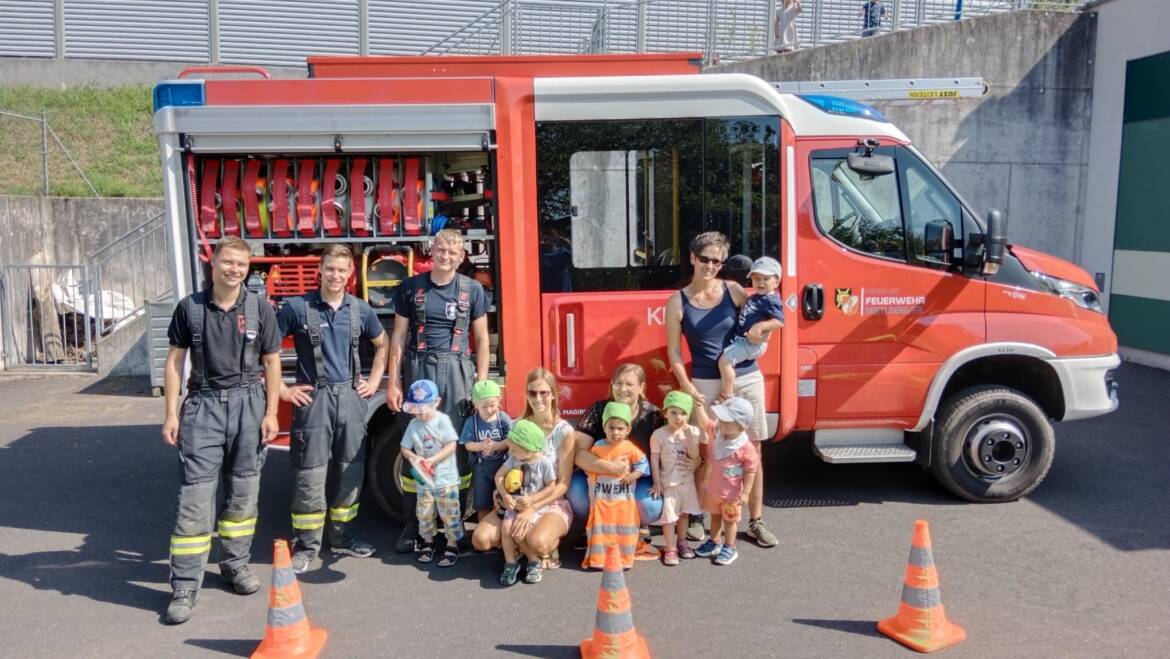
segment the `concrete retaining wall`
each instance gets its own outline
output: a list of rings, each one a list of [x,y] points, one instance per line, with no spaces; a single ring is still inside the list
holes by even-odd
[[[1005,209],[1009,222],[1009,240],[1081,263],[1092,96],[1095,20],[1092,14],[1021,11],[938,25],[711,68],[710,72],[743,72],[776,81],[982,76],[989,86],[989,94],[979,99],[920,102],[874,102],[984,215],[988,208]]]
[[[84,264],[89,255],[161,211],[162,199],[110,199],[0,196],[0,265],[35,264]],[[99,344],[98,367],[101,374],[148,375],[149,368],[143,340],[144,322],[140,319],[103,338]],[[104,282],[103,287],[115,287],[117,282]],[[0,333],[0,349],[2,349],[3,333]]]
[[[112,87],[131,85],[151,85],[162,80],[175,79],[182,70],[191,66],[206,65],[189,62],[145,62],[141,61],[21,58],[0,58],[0,80],[6,85],[58,88],[62,89],[79,86]],[[265,66],[273,78],[305,78],[307,74],[306,67],[281,67]],[[254,77],[253,73],[243,77]],[[226,77],[220,73],[216,77]]]
[[[161,211],[163,207],[161,199],[115,199],[0,196],[0,264],[47,263],[82,264],[89,254]]]

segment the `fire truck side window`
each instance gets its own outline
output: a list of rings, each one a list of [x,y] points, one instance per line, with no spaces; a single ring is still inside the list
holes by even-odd
[[[917,265],[944,269],[960,262],[963,233],[962,207],[958,199],[933,172],[907,149],[898,148],[898,164],[904,174],[902,178],[904,184],[903,199],[906,209],[911,261]],[[943,227],[949,227],[952,237],[952,250],[948,253],[942,249],[939,239]]]
[[[905,261],[905,241],[897,174],[893,173],[879,176],[863,176],[850,169],[846,164],[847,150],[813,152],[812,175],[816,219],[819,227],[827,235],[850,248],[868,254],[901,261]]]
[[[779,256],[778,121],[774,117],[724,119],[671,119],[638,121],[542,122],[537,125],[537,158],[542,292],[667,289],[682,285],[689,274],[688,241],[705,230],[722,230],[732,241],[732,253]]]

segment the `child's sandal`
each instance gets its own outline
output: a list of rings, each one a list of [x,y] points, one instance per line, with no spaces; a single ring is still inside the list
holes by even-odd
[[[667,566],[675,566],[679,565],[679,556],[677,550],[673,549],[666,549],[663,553],[663,564]]]
[[[415,560],[420,563],[429,563],[433,561],[434,555],[434,546],[431,544],[422,545],[422,548]]]
[[[454,566],[457,562],[459,557],[458,553],[447,549],[437,564],[440,568],[446,568]]]
[[[538,560],[536,563],[530,562],[528,565],[524,579],[525,583],[530,584],[539,583],[542,579],[543,568]]]

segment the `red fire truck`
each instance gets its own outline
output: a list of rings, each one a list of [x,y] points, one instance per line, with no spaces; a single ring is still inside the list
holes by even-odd
[[[781,291],[790,319],[762,360],[770,431],[775,439],[810,430],[815,452],[829,463],[917,461],[956,495],[974,501],[1011,501],[1035,489],[1052,463],[1055,439],[1051,421],[1090,418],[1116,409],[1117,344],[1088,273],[1060,259],[1006,243],[1004,219],[993,210],[983,219],[877,109],[834,96],[780,93],[778,86],[744,74],[700,74],[697,54],[464,57],[312,57],[307,79],[273,80],[261,69],[235,66],[261,79],[188,79],[187,72],[154,88],[155,127],[161,151],[176,299],[204,284],[206,254],[217,239],[230,233],[251,240],[256,254],[248,286],[276,303],[315,287],[316,252],[329,242],[349,243],[360,256],[353,289],[391,323],[390,294],[399,280],[429,268],[428,236],[442,227],[462,230],[470,252],[465,268],[489,290],[492,374],[504,385],[506,410],[521,413],[526,372],[540,365],[556,374],[566,417],[607,395],[609,375],[623,361],[643,365],[654,403],[674,386],[666,355],[664,301],[689,278],[688,242],[701,231],[720,230],[730,238],[733,254],[775,256],[784,264]],[[399,499],[397,442],[405,422],[376,399],[371,408],[369,485],[382,508],[396,516]]]

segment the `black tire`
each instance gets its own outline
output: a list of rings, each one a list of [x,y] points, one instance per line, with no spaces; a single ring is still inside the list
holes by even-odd
[[[400,451],[400,444],[402,437],[411,418],[410,414],[400,413],[395,414],[386,410],[386,416],[375,415],[376,423],[371,423],[369,434],[370,447],[367,457],[366,480],[368,490],[382,512],[393,521],[403,523],[402,512],[404,495],[402,491],[400,477],[405,466]],[[470,473],[466,453],[460,445],[456,451],[458,470],[462,477]]]
[[[375,426],[371,424],[369,436],[370,446],[367,462],[366,476],[367,488],[382,512],[395,522],[402,522],[403,495],[398,477],[401,472],[400,442],[411,417],[406,414],[394,414]]]
[[[988,503],[1014,501],[1032,492],[1045,477],[1053,461],[1055,446],[1054,431],[1045,413],[1034,401],[1017,390],[999,386],[975,386],[954,393],[939,409],[931,438],[932,462],[931,469],[936,479],[953,494],[970,501]]]

